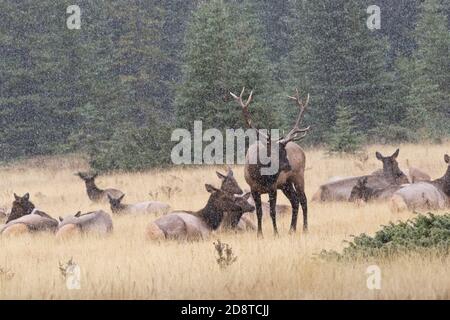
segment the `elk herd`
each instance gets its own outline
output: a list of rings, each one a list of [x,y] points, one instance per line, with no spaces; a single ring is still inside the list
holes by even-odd
[[[242,110],[244,120],[248,128],[256,130],[259,140],[248,147],[244,169],[244,177],[251,190],[245,193],[238,184],[231,169],[225,174],[216,172],[221,184],[220,189],[208,184],[204,185],[209,197],[202,209],[196,211],[174,210],[167,204],[157,201],[149,201],[132,204],[123,203],[126,194],[119,190],[110,188],[103,190],[97,187],[95,181],[97,174],[80,172],[75,174],[84,181],[88,198],[94,203],[105,202],[110,204],[112,215],[103,210],[84,213],[78,212],[72,215],[56,219],[35,207],[28,193],[23,196],[15,194],[10,213],[0,208],[0,220],[5,222],[0,228],[0,235],[15,235],[27,233],[46,232],[54,233],[58,239],[89,233],[105,235],[113,231],[113,217],[121,215],[146,215],[155,218],[142,228],[146,239],[155,240],[171,239],[186,240],[206,239],[214,230],[256,230],[258,236],[262,236],[263,215],[270,215],[274,233],[278,234],[276,215],[288,211],[289,207],[277,204],[277,194],[280,189],[290,202],[292,214],[289,233],[296,233],[298,212],[301,206],[304,232],[308,230],[308,203],[305,191],[305,153],[299,145],[295,143],[305,137],[311,127],[300,127],[309,102],[309,94],[305,99],[301,99],[297,90],[289,99],[293,101],[299,110],[294,126],[283,138],[275,140],[253,125],[248,107],[252,101],[253,91],[244,99],[245,87],[239,95],[231,94]],[[406,174],[400,169],[397,159],[401,150],[397,149],[391,156],[384,156],[377,151],[375,155],[383,167],[369,175],[346,177],[334,177],[319,187],[313,196],[312,201],[322,202],[341,201],[355,202],[384,201],[389,202],[393,211],[425,209],[444,209],[450,205],[450,157],[446,154],[443,159],[447,167],[443,176],[434,180],[427,174],[409,165]],[[262,174],[264,168],[272,167],[273,160],[278,162],[278,170],[270,174]],[[259,158],[260,151],[268,155],[269,163],[262,163]],[[270,203],[262,203],[261,194],[268,194]],[[256,211],[256,225],[251,213]]]

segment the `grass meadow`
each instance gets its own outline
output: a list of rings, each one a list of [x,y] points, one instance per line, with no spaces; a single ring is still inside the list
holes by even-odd
[[[290,214],[278,216],[280,237],[274,238],[270,218],[265,216],[263,224],[264,239],[257,239],[256,232],[236,233],[214,233],[210,239],[199,242],[150,242],[144,238],[144,228],[156,216],[134,217],[114,217],[114,233],[106,238],[87,236],[58,241],[50,234],[28,235],[14,238],[0,237],[0,299],[450,299],[450,257],[441,257],[434,253],[409,255],[387,260],[356,261],[352,263],[320,260],[316,255],[324,249],[341,250],[352,235],[363,233],[373,234],[381,225],[414,217],[414,212],[392,213],[387,203],[371,203],[360,205],[345,203],[316,203],[309,201],[309,232],[304,234],[301,227],[302,219],[300,214],[298,233],[292,236],[288,235]],[[98,209],[110,210],[108,204],[92,204],[86,194],[84,183],[73,173],[88,169],[86,162],[76,157],[32,159],[0,168],[0,207],[10,208],[14,192],[21,195],[28,191],[35,206],[55,217]],[[199,167],[180,167],[136,173],[117,173],[97,178],[97,185],[102,188],[114,187],[126,192],[125,203],[155,199],[169,203],[173,209],[197,210],[203,207],[208,197],[204,184],[220,185],[215,170],[224,171],[224,167],[203,166]],[[378,150],[385,155],[393,153],[397,146],[374,146],[367,147],[368,161],[361,161],[355,156],[328,156],[323,149],[306,149],[306,192],[309,200],[322,182],[333,176],[346,176],[368,174],[382,166],[373,153]],[[450,141],[439,145],[400,145],[400,168],[406,168],[406,161],[430,174],[434,179],[442,176],[446,169],[442,156],[450,151]],[[67,262],[71,258],[81,267],[81,290],[68,290],[59,269],[59,263]],[[218,239],[229,244],[237,258],[235,263],[224,269],[219,268],[213,243]],[[367,289],[367,267],[374,264],[380,266],[382,273],[381,290]],[[249,188],[243,179],[243,166],[234,166],[235,175],[243,188]],[[280,191],[279,202],[289,204]]]

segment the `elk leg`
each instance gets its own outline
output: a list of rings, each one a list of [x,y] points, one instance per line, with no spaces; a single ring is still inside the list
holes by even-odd
[[[257,192],[252,192],[252,196],[254,200],[256,209],[256,213],[258,222],[258,228],[257,233],[258,237],[262,237],[262,216],[263,214],[262,209],[261,198],[261,194]]]
[[[308,229],[308,222],[307,215],[308,217],[307,210],[307,198],[303,189],[297,189],[297,191],[300,202],[302,208],[303,216],[303,231],[305,231],[305,233]]]
[[[287,183],[281,189],[284,194],[289,200],[291,204],[292,208],[292,217],[290,229],[289,233],[295,233],[296,231],[297,221],[299,206],[299,198],[292,184],[288,183]]]
[[[277,194],[277,190],[273,191],[272,190],[269,194],[270,210],[270,214],[272,221],[274,232],[275,235],[278,235],[278,233],[276,221],[276,206]]]

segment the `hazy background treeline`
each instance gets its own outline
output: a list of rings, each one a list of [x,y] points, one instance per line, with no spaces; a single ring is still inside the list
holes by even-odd
[[[260,127],[289,128],[297,111],[285,96],[296,87],[311,94],[310,108],[305,120],[313,129],[304,144],[326,144],[330,151],[354,152],[362,143],[428,140],[437,142],[450,135],[450,2],[446,0],[301,0],[282,1],[262,0],[214,0],[206,1],[164,0],[118,0],[112,1],[90,0],[67,1],[55,0],[7,0],[0,3],[0,162],[29,156],[73,152],[87,153],[94,168],[100,170],[120,169],[135,170],[170,163],[171,131],[176,127],[191,128],[194,120],[203,120],[203,127],[224,129],[243,127],[240,111],[227,92],[238,91],[244,86],[257,92],[252,107],[254,120]],[[75,3],[81,7],[81,30],[69,30],[66,26],[66,7]],[[371,31],[366,27],[367,7],[374,4],[381,8],[381,30]]]

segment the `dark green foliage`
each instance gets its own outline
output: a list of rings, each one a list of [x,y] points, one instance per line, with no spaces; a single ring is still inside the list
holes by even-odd
[[[331,133],[327,140],[327,144],[329,152],[342,153],[354,153],[360,149],[363,137],[362,137],[361,133],[356,132],[355,118],[352,114],[352,110],[347,107],[343,106],[338,106],[337,109],[336,121],[335,126],[331,129]]]
[[[311,104],[303,122],[313,127],[304,144],[333,144],[344,151],[365,133],[374,142],[392,143],[423,140],[440,141],[450,136],[450,63],[449,54],[450,40],[449,3],[443,0],[378,1],[381,11],[381,30],[369,31],[366,26],[366,8],[374,3],[368,0],[305,0],[275,1],[263,0],[160,1],[154,0],[112,1],[80,0],[76,2],[81,8],[81,30],[69,30],[66,26],[66,7],[76,3],[68,0],[13,1],[8,0],[0,2],[0,163],[36,155],[72,152],[88,153],[97,169],[136,169],[165,163],[171,153],[163,154],[169,140],[163,135],[156,134],[176,127],[191,128],[194,120],[202,120],[204,128],[238,128],[244,126],[239,108],[229,95],[229,91],[239,92],[243,86],[256,92],[250,111],[257,127],[290,129],[298,110],[285,96],[298,87],[302,96],[311,93]],[[157,140],[143,145],[142,158],[127,158],[131,149],[127,136],[151,134]],[[353,119],[351,131],[346,130],[337,106],[345,106]]]
[[[134,171],[139,171],[154,167],[162,167],[170,164],[170,157],[172,144],[170,139],[171,131],[167,125],[159,124],[155,121],[149,121],[149,126],[144,128],[122,128],[122,130],[115,132],[109,140],[94,144],[92,148],[88,151],[90,156],[90,166],[98,172],[115,170]]]
[[[324,251],[319,255],[324,258],[329,258],[343,260],[350,260],[362,258],[381,257],[391,257],[400,254],[406,254],[411,252],[427,250],[436,250],[441,254],[448,255],[450,247],[450,214],[440,215],[436,215],[429,213],[426,215],[419,215],[413,219],[409,220],[405,222],[391,223],[380,230],[372,237],[365,234],[362,234],[354,238],[343,251],[341,254],[334,251]]]

